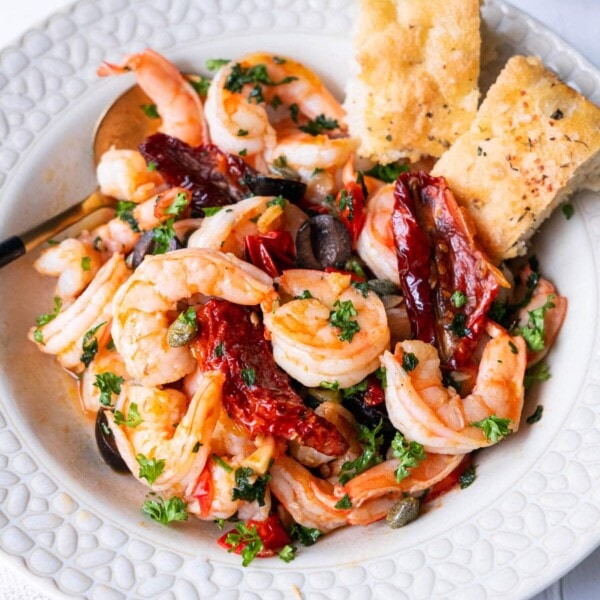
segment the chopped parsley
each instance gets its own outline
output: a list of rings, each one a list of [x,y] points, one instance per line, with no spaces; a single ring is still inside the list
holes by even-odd
[[[368,283],[364,282],[351,282],[351,286],[355,289],[360,292],[363,298],[367,298],[370,289]]]
[[[156,162],[152,161],[151,161],[147,163],[147,170],[151,172],[155,171],[157,170],[157,166]]]
[[[264,506],[266,489],[271,477],[269,473],[255,479],[254,483],[250,483],[250,478],[254,475],[254,471],[249,467],[239,467],[234,473],[236,486],[232,490],[232,500],[243,500],[249,502],[257,501],[259,506]]]
[[[383,389],[386,389],[387,385],[387,372],[386,367],[381,366],[376,370],[374,374],[375,376],[380,382]]]
[[[451,301],[453,305],[457,308],[461,308],[468,302],[468,297],[462,291],[456,290],[451,297]]]
[[[533,424],[541,420],[543,412],[543,406],[539,405],[538,404],[534,412],[528,417],[527,416],[526,422],[529,424]]]
[[[249,526],[241,521],[232,531],[228,533],[225,539],[225,543],[230,546],[228,552],[240,551],[242,558],[242,566],[247,567],[264,548],[264,544],[258,533],[256,525]]]
[[[344,510],[352,508],[352,503],[348,494],[347,493],[333,506],[337,509]]]
[[[225,343],[221,342],[214,348],[213,355],[216,357],[222,357],[224,354],[224,344]]]
[[[509,341],[508,344],[512,354],[518,354],[518,349],[516,345],[511,341]]]
[[[33,333],[33,337],[36,342],[43,344],[43,333],[40,328],[56,318],[60,311],[62,307],[62,301],[60,297],[56,296],[54,299],[54,304],[52,313],[46,313],[39,315],[36,319],[36,324],[37,326]]]
[[[165,465],[165,460],[161,459],[149,459],[140,453],[136,455],[136,460],[140,467],[138,477],[146,479],[151,486],[161,474],[163,472]]]
[[[359,383],[349,387],[342,390],[342,395],[344,399],[362,392],[366,392],[368,387],[368,379],[365,378]]]
[[[222,468],[227,472],[229,473],[233,472],[233,468],[225,461],[217,455],[216,454],[212,454],[212,458],[216,464],[220,466]]]
[[[290,536],[292,540],[298,541],[305,546],[310,546],[316,543],[317,541],[323,534],[320,530],[303,526],[295,522],[290,529]]]
[[[412,371],[418,366],[419,361],[414,353],[404,353],[402,360],[402,366],[404,370],[408,372]]]
[[[123,200],[119,200],[115,208],[115,216],[129,225],[133,232],[140,233],[139,225],[136,219],[133,215],[133,210],[136,206],[135,202]]]
[[[247,149],[243,149],[238,152],[239,157],[240,156],[246,156],[247,154]]]
[[[218,71],[221,67],[229,63],[231,61],[228,59],[207,59],[205,63],[206,67],[209,71],[214,72]]]
[[[211,79],[201,76],[197,78],[193,78],[188,80],[190,84],[194,89],[200,96],[205,97],[207,94],[211,83]]]
[[[471,333],[470,329],[466,325],[467,316],[463,313],[456,313],[454,316],[449,328],[452,333],[458,337],[465,337]]]
[[[544,305],[538,308],[528,312],[529,316],[529,320],[526,325],[517,329],[516,333],[522,336],[525,340],[530,350],[536,352],[543,350],[545,343],[545,331],[544,318],[547,311],[555,306],[553,302],[554,294],[549,294]]]
[[[125,380],[121,377],[111,372],[103,372],[95,375],[95,382],[92,384],[99,389],[100,393],[99,402],[104,406],[112,406],[112,394],[118,395],[121,391],[121,385]],[[115,414],[115,416],[115,422],[117,419]]]
[[[353,303],[349,300],[341,302],[337,299],[333,306],[335,310],[330,312],[329,321],[330,325],[338,328],[342,331],[338,335],[338,340],[351,342],[355,334],[360,331],[360,327],[357,321],[350,318],[358,315]]]
[[[511,428],[509,426],[512,420],[498,417],[496,415],[492,415],[489,417],[477,422],[472,422],[468,425],[481,428],[487,440],[495,443],[507,436],[511,432]]]
[[[267,202],[266,206],[269,207],[274,206],[278,206],[283,209],[285,209],[286,205],[286,199],[281,196],[276,196]]]
[[[339,382],[337,381],[330,382],[326,381],[322,381],[319,383],[319,387],[323,389],[326,389],[335,391],[339,390]]]
[[[239,129],[237,133],[237,136],[242,137],[244,137],[248,135],[248,130],[243,129]]]
[[[547,364],[543,362],[539,362],[526,370],[524,380],[524,386],[525,390],[530,389],[534,382],[537,381],[543,382],[549,380],[551,376],[550,370]]]
[[[205,217],[210,217],[216,214],[221,211],[224,207],[220,206],[215,206],[217,207],[203,207],[202,210],[204,214]]]
[[[240,374],[242,379],[248,386],[252,386],[255,384],[256,378],[256,373],[255,369],[242,369]]]
[[[574,206],[572,203],[568,202],[562,205],[561,209],[566,219],[569,220],[573,217],[575,211]]]
[[[361,455],[353,461],[348,461],[343,463],[340,470],[339,481],[342,486],[351,479],[370,468],[382,462],[383,459],[380,453],[380,448],[383,443],[383,435],[379,435],[383,425],[382,418],[372,431],[364,424],[357,423],[358,439],[363,445],[363,451]]]
[[[298,123],[299,109],[299,108],[298,104],[294,103],[289,106],[290,113],[292,120],[296,123]]]
[[[103,326],[106,325],[106,321],[103,321],[85,333],[82,342],[82,348],[83,352],[80,359],[87,368],[98,352],[98,341],[94,334]]]
[[[173,521],[185,521],[189,518],[186,510],[187,504],[180,497],[173,497],[166,500],[161,498],[153,499],[146,499],[142,507],[142,511],[150,516],[154,520],[166,526]]]
[[[175,238],[175,232],[173,226],[174,218],[169,218],[160,226],[156,227],[152,230],[153,234],[154,245],[153,254],[155,255],[167,253],[172,242]]]
[[[320,134],[327,130],[334,130],[340,127],[337,119],[329,119],[323,114],[317,116],[314,120],[309,120],[306,125],[299,126],[300,130],[313,136],[319,135]]]
[[[214,522],[221,531],[224,528],[225,520],[224,518],[216,518],[214,521]]]
[[[459,479],[459,484],[461,489],[464,489],[468,487],[475,481],[476,477],[476,469],[475,465],[471,465],[460,474]]]
[[[395,182],[401,173],[409,171],[409,167],[405,164],[391,163],[386,165],[377,164],[372,168],[364,173],[367,175],[379,179],[387,183],[391,183]]]
[[[83,271],[87,271],[87,272],[91,271],[91,257],[87,256],[83,256],[81,260],[81,267]]]
[[[151,119],[159,119],[160,115],[158,112],[156,104],[152,103],[153,104],[144,104],[140,105],[140,107],[146,116]]]
[[[277,95],[275,95],[272,99],[270,103],[270,104],[274,110],[278,110],[277,109],[282,103],[282,102],[281,98]]]
[[[278,554],[280,559],[287,563],[291,562],[295,557],[297,549],[294,545],[285,545]]]
[[[126,418],[121,411],[117,410],[114,413],[114,420],[117,425],[124,425],[131,428],[134,428],[141,424],[143,421],[139,413],[137,403],[131,403]],[[123,381],[121,378],[121,384]]]
[[[184,192],[179,192],[175,197],[172,203],[164,210],[164,214],[171,215],[176,217],[180,216],[187,207],[188,203],[187,194]]]
[[[241,92],[244,84],[256,84],[255,89],[261,85],[274,86],[289,83],[297,79],[297,77],[288,76],[277,82],[273,81],[269,75],[265,64],[260,64],[249,67],[242,67],[239,63],[235,63],[231,69],[225,83],[224,88],[232,92],[237,93]]]
[[[203,444],[198,441],[197,441],[193,448],[192,449],[192,453],[198,453],[198,452],[200,448]]]
[[[309,290],[303,290],[302,294],[295,296],[295,298],[293,299],[304,300],[309,299],[313,299],[313,297]]]
[[[345,263],[344,268],[345,270],[353,272],[358,276],[364,279],[367,278],[363,268],[361,264],[355,257],[351,258]]]
[[[415,441],[407,442],[404,437],[400,432],[396,432],[395,436],[391,444],[392,452],[392,456],[398,459],[400,463],[394,472],[396,481],[399,483],[410,474],[408,469],[415,467],[426,458],[426,454],[422,445]]]

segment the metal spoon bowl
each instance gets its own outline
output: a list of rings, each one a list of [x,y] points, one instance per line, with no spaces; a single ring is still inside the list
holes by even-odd
[[[118,149],[136,149],[140,142],[157,131],[161,123],[160,119],[148,118],[140,105],[152,103],[147,95],[136,85],[124,92],[107,109],[97,123],[93,138],[93,151],[95,164],[97,165],[103,153],[113,146]],[[97,188],[88,196],[76,204],[29,230],[0,242],[0,268],[15,260],[80,220],[102,208],[113,207],[118,200],[104,194]]]

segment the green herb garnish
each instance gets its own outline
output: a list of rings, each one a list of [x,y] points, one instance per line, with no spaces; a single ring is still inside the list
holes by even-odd
[[[387,183],[391,183],[395,182],[401,173],[409,171],[409,167],[405,164],[391,163],[386,165],[377,164],[372,168],[364,173],[367,175],[379,179]]]
[[[150,516],[154,520],[164,525],[168,525],[172,521],[185,521],[189,518],[186,510],[187,504],[180,497],[172,497],[164,501],[162,498],[155,499],[146,499],[142,507],[142,511]]]
[[[337,509],[344,510],[352,508],[352,503],[348,494],[346,494],[333,506]]]
[[[121,391],[121,385],[125,380],[121,377],[111,372],[103,372],[95,375],[95,380],[93,385],[99,389],[100,392],[99,403],[105,406],[112,406],[112,394],[118,395]]]
[[[257,531],[256,525],[249,526],[241,521],[232,531],[228,533],[225,539],[225,543],[230,546],[228,552],[240,551],[242,558],[242,566],[247,567],[264,548],[264,544]]]
[[[54,299],[54,304],[52,313],[46,313],[39,315],[36,319],[36,324],[37,326],[33,333],[33,337],[36,342],[43,344],[43,333],[40,328],[56,318],[60,311],[62,307],[62,301],[60,297],[56,296]]]
[[[353,461],[344,462],[340,470],[339,481],[342,486],[351,479],[370,468],[382,462],[383,459],[380,453],[380,448],[383,442],[383,435],[379,435],[383,425],[382,418],[373,430],[362,424],[357,423],[358,439],[363,445],[363,451],[361,455]]]
[[[327,130],[334,130],[340,127],[337,119],[330,119],[323,114],[321,114],[313,120],[309,120],[306,125],[299,126],[300,130],[313,136],[318,135]]]
[[[121,411],[115,409],[114,416],[114,420],[117,425],[124,425],[131,428],[135,428],[144,421],[139,414],[138,407],[136,403],[131,403],[126,418]],[[123,382],[122,378],[118,378],[121,379],[121,383]]]
[[[292,540],[298,541],[305,546],[310,546],[316,543],[317,541],[323,534],[319,529],[306,527],[294,522],[290,530],[290,536]]]
[[[297,549],[295,546],[289,545],[285,545],[282,549],[278,554],[279,558],[287,563],[291,562],[295,557]]]
[[[404,353],[402,360],[402,366],[404,370],[408,372],[412,371],[418,366],[419,361],[414,353]]]
[[[338,335],[338,340],[351,342],[355,334],[360,331],[360,327],[357,321],[350,318],[358,315],[352,301],[349,300],[341,302],[337,299],[333,306],[335,310],[330,312],[329,321],[330,325],[338,328],[342,331]]]
[[[263,476],[257,477],[252,484],[249,479],[255,474],[250,467],[241,467],[235,470],[235,482],[236,486],[232,490],[232,500],[244,500],[248,502],[257,501],[259,506],[264,506],[265,502],[264,498],[267,486],[272,476],[268,473]]]
[[[129,225],[133,232],[140,233],[139,225],[136,219],[133,215],[133,209],[137,206],[135,202],[123,200],[119,200],[115,208],[115,216]]]
[[[539,405],[538,405],[533,413],[528,417],[527,417],[526,421],[528,424],[532,424],[537,422],[541,420],[543,412],[543,406]]]
[[[151,486],[161,474],[163,472],[165,465],[165,460],[161,459],[149,459],[140,453],[136,455],[136,460],[140,467],[138,477],[146,479]]]
[[[98,352],[98,341],[95,335],[99,328],[106,325],[106,321],[103,321],[85,333],[82,342],[82,348],[83,352],[80,359],[87,368]]]
[[[395,436],[391,444],[392,452],[392,456],[401,462],[394,472],[396,481],[399,482],[410,475],[408,469],[415,467],[426,458],[426,454],[422,445],[415,441],[407,442],[404,437],[400,432],[396,432]]]
[[[508,435],[511,431],[510,425],[511,421],[510,419],[501,418],[491,414],[491,416],[478,422],[473,422],[469,423],[469,426],[473,426],[481,428],[487,440],[495,443]]]
[[[159,119],[160,115],[158,112],[156,104],[152,103],[153,104],[144,104],[140,105],[140,107],[146,116],[151,119]]]
[[[474,464],[465,469],[459,477],[459,484],[461,489],[464,489],[468,487],[475,481],[476,477],[476,468]]]
[[[240,374],[242,379],[248,386],[252,386],[255,384],[256,378],[256,373],[255,369],[242,369]]]

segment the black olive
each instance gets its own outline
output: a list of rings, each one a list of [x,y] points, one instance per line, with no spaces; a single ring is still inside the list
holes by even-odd
[[[95,435],[97,446],[101,456],[107,465],[117,472],[129,472],[129,469],[120,454],[115,441],[113,432],[109,427],[104,408],[100,408],[98,411],[95,426]]]
[[[296,238],[297,261],[299,266],[310,269],[323,270],[328,267],[341,269],[351,255],[352,245],[350,235],[346,227],[341,221],[330,215],[318,215],[307,219],[299,229]]]
[[[357,421],[372,430],[382,421],[381,433],[384,439],[381,451],[385,452],[390,445],[392,440],[395,436],[396,430],[390,421],[384,404],[373,406],[369,405],[364,402],[364,393],[357,393],[344,398],[342,404],[346,408],[351,412]]]
[[[398,286],[391,281],[382,279],[372,279],[367,282],[368,287],[373,291],[380,297],[394,295],[401,295],[401,292]]]
[[[133,250],[127,258],[127,263],[130,268],[135,269],[140,265],[147,254],[153,254],[156,246],[153,230],[151,230],[144,233],[137,242]],[[179,249],[183,247],[179,240],[175,235],[169,242],[167,252]]]
[[[248,174],[243,179],[253,193],[258,196],[281,196],[291,202],[296,203],[300,202],[303,198],[306,191],[307,185],[303,182],[290,179],[275,177],[270,177],[259,174],[254,175]]]

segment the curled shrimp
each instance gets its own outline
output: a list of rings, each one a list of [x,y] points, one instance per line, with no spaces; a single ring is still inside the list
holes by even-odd
[[[46,324],[30,330],[28,336],[30,340],[35,341],[42,352],[57,355],[61,365],[76,372],[80,372],[84,369],[81,360],[83,339],[88,331],[98,328],[97,338],[100,343],[107,335],[112,315],[112,301],[118,288],[130,276],[130,271],[126,266],[122,255],[114,254],[99,270],[92,281],[85,290],[74,302]]]
[[[251,470],[247,478],[249,483],[254,484],[257,478],[265,476],[269,469],[276,449],[274,437],[260,435],[252,437],[247,430],[228,417],[223,409],[212,437],[211,444],[212,458],[208,463],[189,499],[188,510],[202,519],[228,518],[237,513],[239,518],[263,520],[268,517],[271,506],[270,493],[267,488],[263,499],[250,501],[235,497],[234,491],[238,486],[236,475],[238,469]]]
[[[340,155],[341,147],[355,149],[355,141],[339,141],[319,133],[313,136],[299,131],[297,127],[306,121],[321,118],[329,122],[328,129],[341,135],[345,128],[345,112],[314,72],[297,62],[287,58],[264,53],[254,53],[229,63],[218,72],[210,86],[206,103],[206,115],[213,141],[226,152],[237,153],[244,151],[246,156],[254,159],[264,157],[270,162],[285,154],[287,159],[293,158],[294,166],[324,167],[332,165],[332,152],[336,157],[334,161],[337,167],[344,163]],[[271,115],[267,111],[267,106],[276,108]],[[254,80],[249,74],[256,74]],[[246,79],[253,80],[245,84]],[[292,137],[297,133],[299,138]]]
[[[491,338],[485,346],[474,388],[468,396],[462,399],[452,387],[445,388],[442,384],[442,375],[437,351],[432,345],[416,340],[408,340],[398,343],[394,356],[389,352],[384,353],[381,362],[386,369],[386,380],[385,399],[389,417],[393,425],[409,439],[422,444],[428,452],[447,454],[463,454],[478,448],[491,445],[492,440],[488,439],[481,428],[471,425],[493,416],[510,421],[510,430],[514,432],[518,430],[524,395],[523,379],[527,363],[525,342],[521,336],[512,337],[501,327],[490,322],[485,329]],[[413,370],[407,371],[403,366],[403,358],[411,353],[418,362]]]
[[[394,282],[396,286],[400,284],[398,268],[398,260],[396,252],[392,228],[392,216],[395,204],[393,183],[382,187],[367,201],[365,222],[357,241],[356,249],[359,256],[379,279],[384,279]]]
[[[127,200],[138,203],[157,193],[160,187],[164,186],[164,181],[158,172],[149,170],[145,160],[139,152],[134,150],[118,149],[113,147],[102,154],[96,169],[98,184],[102,193],[115,198]]]
[[[308,387],[317,387],[323,382],[337,382],[341,388],[351,387],[378,368],[380,354],[389,347],[390,334],[382,301],[372,292],[362,293],[351,286],[351,277],[346,275],[299,269],[285,271],[279,280],[279,290],[291,296],[292,300],[282,305],[265,303],[263,307],[265,325],[272,339],[273,355],[277,364],[297,380]],[[356,331],[350,336],[344,336],[342,329],[332,324],[333,315],[338,309],[354,315],[348,319],[355,322],[352,326]]]
[[[92,244],[83,240],[68,238],[56,245],[44,250],[34,263],[34,267],[40,274],[58,277],[55,290],[55,294],[64,300],[73,300],[83,291],[96,275],[103,262],[101,253],[95,250]]]
[[[203,470],[210,453],[210,440],[221,409],[221,393],[224,377],[219,371],[206,372],[196,392],[189,403],[187,397],[178,390],[150,388],[126,384],[122,388],[116,407],[125,418],[129,418],[132,405],[136,404],[141,421],[133,427],[123,424],[117,425],[112,411],[105,411],[109,427],[113,432],[115,441],[120,454],[131,472],[141,481],[144,475],[141,469],[140,454],[145,459],[157,462],[162,461],[163,467],[158,476],[153,482],[146,481],[154,491],[166,491],[169,495],[186,496]]]
[[[97,70],[99,76],[116,75],[134,71],[137,79],[137,83],[156,105],[158,113],[162,121],[159,131],[177,138],[193,146],[197,146],[208,141],[208,135],[204,119],[204,114],[202,104],[198,95],[188,81],[184,78],[176,67],[165,58],[153,50],[147,49],[140,53],[126,56],[120,66],[105,62]]]
[[[273,204],[273,196],[257,196],[240,201],[230,207],[225,207],[215,214],[204,218],[200,226],[190,237],[188,241],[188,247],[211,248],[225,252],[229,252],[240,258],[245,258],[245,236],[250,235],[262,234],[273,231],[286,229],[294,239],[298,229],[307,217],[298,207],[286,200],[283,208],[277,203]]]
[[[188,248],[146,258],[126,284],[121,287],[114,301],[114,318],[112,334],[117,349],[124,359],[131,376],[147,386],[154,386],[175,381],[196,370],[196,362],[187,346],[171,347],[167,341],[167,332],[171,319],[169,313],[177,309],[177,303],[198,294],[218,297],[241,305],[255,305],[265,300],[273,291],[271,278],[259,269],[234,257],[210,249]]]

